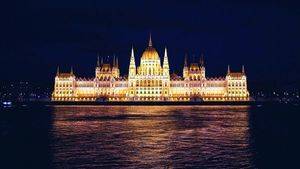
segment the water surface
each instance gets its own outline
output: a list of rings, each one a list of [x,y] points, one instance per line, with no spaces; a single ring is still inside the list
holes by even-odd
[[[268,168],[285,167],[292,164],[293,157],[292,150],[294,131],[298,126],[293,117],[297,117],[298,107],[272,106],[255,107],[243,106],[46,106],[37,107],[23,107],[3,109],[1,123],[1,136],[4,148],[4,158],[7,168],[19,168],[23,166],[30,168],[168,168]]]

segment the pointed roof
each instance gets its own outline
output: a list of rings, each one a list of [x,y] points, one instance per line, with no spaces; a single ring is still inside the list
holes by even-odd
[[[135,68],[135,64],[134,51],[134,50],[132,45],[131,53],[130,64],[130,68]]]
[[[245,74],[245,69],[243,64],[242,67],[242,73]]]
[[[184,67],[188,67],[188,58],[187,54],[185,54],[184,65]]]
[[[230,65],[228,65],[227,70],[227,74],[230,74]]]
[[[229,76],[237,78],[242,78],[240,77],[245,76],[245,73],[244,66],[242,66],[242,72],[235,72],[231,70],[229,65],[228,64],[227,72],[227,76]]]
[[[203,68],[204,64],[204,55],[202,51],[200,58],[200,66],[202,66]]]
[[[97,67],[101,67],[100,66],[99,53],[97,53]]]
[[[118,62],[118,56],[116,59],[116,64],[115,62],[117,69],[119,67]]]
[[[115,67],[115,55],[113,55],[113,67]]]
[[[167,57],[167,47],[165,47],[164,53],[164,57]]]
[[[142,55],[141,60],[160,60],[160,58],[158,53],[156,49],[151,45],[153,45],[152,43],[152,39],[151,34],[150,32],[149,42],[148,46],[147,46]]]
[[[164,56],[163,67],[169,67],[168,58],[167,51],[167,47],[165,47]]]

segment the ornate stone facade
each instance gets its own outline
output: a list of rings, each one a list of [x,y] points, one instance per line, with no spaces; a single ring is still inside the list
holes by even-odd
[[[207,78],[205,73],[204,56],[201,56],[199,63],[190,63],[189,65],[186,57],[185,60],[182,77],[175,74],[170,75],[167,49],[165,48],[163,60],[162,64],[158,53],[152,45],[151,35],[148,46],[144,51],[140,60],[140,65],[136,68],[134,50],[132,47],[131,52],[128,77],[124,77],[120,76],[120,72],[118,64],[118,59],[113,58],[113,64],[103,63],[103,60],[98,58],[97,65],[95,72],[95,78],[90,79],[78,78],[74,75],[73,70],[69,73],[60,73],[58,69],[55,81],[54,90],[52,96],[52,101],[249,101],[249,93],[247,89],[247,78],[243,66],[241,72],[231,72],[229,66],[226,76],[221,78]]]

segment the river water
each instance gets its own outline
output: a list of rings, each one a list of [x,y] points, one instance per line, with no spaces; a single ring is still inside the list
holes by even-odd
[[[268,106],[143,106],[28,106],[21,107],[1,108],[0,122],[1,140],[1,163],[4,168],[280,168],[295,167],[297,152],[295,152],[296,138],[299,127],[298,121],[300,112],[298,106],[286,105],[270,105]]]

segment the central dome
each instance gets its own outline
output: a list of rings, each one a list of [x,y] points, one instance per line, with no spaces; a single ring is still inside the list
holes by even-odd
[[[151,35],[150,35],[148,47],[146,48],[142,55],[142,59],[145,60],[160,60],[158,53],[154,47],[152,46],[152,42]]]
[[[153,46],[148,46],[145,50],[142,55],[142,59],[149,60],[155,60],[159,59],[159,57],[158,53],[155,48],[151,47]]]

